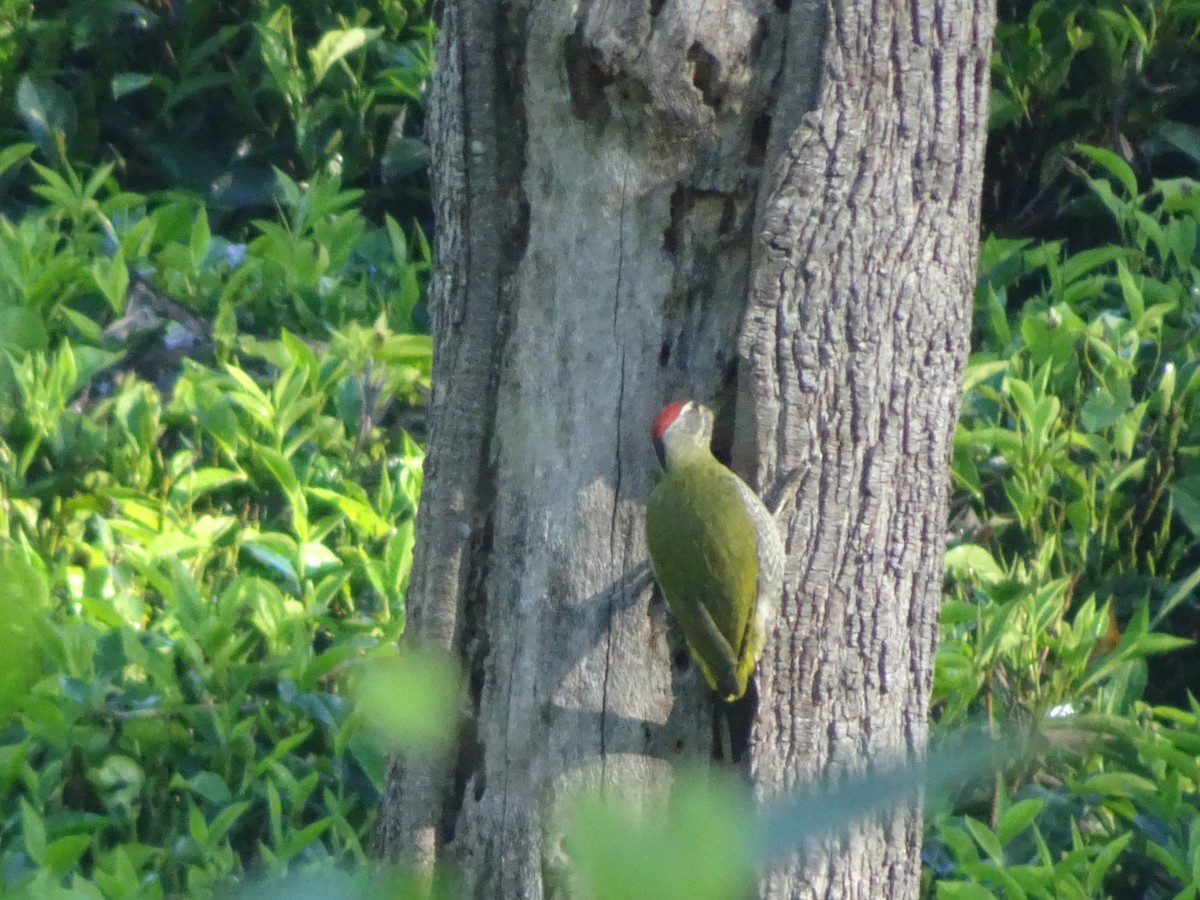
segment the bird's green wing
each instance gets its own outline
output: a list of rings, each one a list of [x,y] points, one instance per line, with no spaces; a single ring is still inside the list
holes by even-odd
[[[646,537],[656,577],[692,651],[711,686],[729,700],[743,694],[749,674],[739,659],[754,612],[758,571],[756,534],[753,522],[745,510],[735,476],[715,460],[677,467],[668,472],[652,493],[647,510]]]

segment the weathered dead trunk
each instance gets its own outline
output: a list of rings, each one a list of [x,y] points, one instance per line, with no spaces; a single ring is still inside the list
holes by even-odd
[[[565,859],[553,810],[581,786],[608,785],[638,799],[662,790],[676,759],[710,753],[709,699],[650,587],[641,532],[643,505],[655,474],[646,429],[661,402],[687,396],[736,400],[735,466],[760,486],[803,466],[799,503],[791,519],[785,611],[761,665],[761,704],[747,765],[762,798],[923,747],[941,567],[949,439],[955,416],[973,280],[992,5],[950,0],[936,6],[771,0],[632,0],[628,3],[449,0],[444,11],[432,119],[439,262],[431,303],[436,352],[426,475],[409,609],[411,635],[457,653],[469,673],[472,715],[456,757],[438,766],[396,766],[382,813],[381,840],[386,854],[457,864],[473,897],[536,897],[555,891]],[[899,810],[765,879],[766,896],[904,896],[916,887],[920,826],[916,810]]]

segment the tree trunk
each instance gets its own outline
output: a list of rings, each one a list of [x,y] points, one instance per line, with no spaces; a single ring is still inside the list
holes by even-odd
[[[992,4],[883,5],[857,0],[633,0],[627,3],[449,0],[444,10],[431,119],[439,260],[431,300],[436,352],[425,482],[409,605],[410,636],[456,653],[468,673],[471,711],[454,759],[394,767],[380,819],[385,854],[457,865],[470,897],[536,897],[556,892],[566,860],[556,813],[581,787],[606,786],[640,803],[668,787],[673,762],[712,753],[710,697],[651,586],[642,537],[643,506],[656,473],[646,429],[661,403],[688,395],[732,410],[734,468],[768,489],[798,466],[804,474],[787,530],[789,558],[782,616],[759,669],[761,702],[745,762],[762,799],[923,748],[940,585],[949,447],[967,342],[987,93]],[[892,897],[916,892],[921,821],[916,807],[883,815],[767,875],[764,896]]]

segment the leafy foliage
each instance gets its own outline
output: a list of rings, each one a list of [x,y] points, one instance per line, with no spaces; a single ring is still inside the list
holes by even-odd
[[[388,653],[403,624],[402,598],[410,561],[422,454],[388,412],[421,400],[429,374],[429,338],[390,332],[388,313],[402,319],[413,302],[372,283],[365,264],[356,272],[348,255],[325,268],[292,269],[290,297],[321,297],[319,280],[346,281],[361,310],[327,308],[345,321],[319,346],[284,332],[269,341],[242,330],[241,317],[258,324],[278,294],[278,259],[311,254],[309,231],[302,225],[248,245],[236,266],[217,251],[194,203],[192,228],[179,232],[170,227],[181,201],[157,204],[50,176],[49,211],[3,227],[0,243],[17,259],[45,253],[45,266],[9,270],[4,313],[20,312],[0,369],[0,535],[0,578],[12,586],[1,639],[21,662],[0,699],[0,807],[15,812],[0,846],[7,885],[40,897],[84,871],[108,896],[206,895],[246,870],[282,873],[297,861],[361,861],[385,772],[378,742],[352,723],[340,683],[354,660]],[[94,342],[123,281],[99,251],[104,232],[95,223],[121,206],[129,229],[120,242],[176,264],[170,271],[182,286],[219,299],[212,364],[184,357],[169,394],[124,368],[123,353]],[[316,184],[295,200],[335,229],[346,198]],[[385,239],[380,269],[412,268]],[[304,320],[304,306],[280,306],[278,318]],[[59,290],[42,292],[46,272],[58,273]],[[63,228],[72,229],[71,253],[61,250]],[[353,312],[377,317],[370,327],[355,323]]]
[[[1196,54],[1200,7],[1186,0],[1136,3],[1002,2],[996,37],[984,221],[998,235],[983,243],[971,358],[953,462],[955,512],[934,693],[935,743],[952,743],[973,727],[1016,740],[1022,748],[937,808],[925,850],[927,889],[939,897],[1196,896],[1197,751],[1194,654],[1168,652],[1191,645],[1198,632],[1197,482],[1189,470],[1197,452],[1197,186]]]
[[[0,581],[0,649],[7,661],[0,693],[0,892],[6,896],[225,896],[248,876],[321,871],[362,862],[383,785],[385,750],[400,737],[369,722],[370,696],[412,673],[396,656],[423,456],[405,426],[419,433],[431,362],[421,303],[431,253],[420,229],[364,216],[365,185],[380,201],[421,198],[422,147],[404,134],[404,112],[416,111],[431,61],[429,24],[422,4],[391,2],[342,12],[325,4],[158,3],[6,4],[0,12],[0,130],[10,139],[0,154],[0,185],[8,214],[0,217]],[[434,730],[420,708],[400,720]]]
[[[1027,752],[995,772],[993,782],[963,788],[957,817],[943,815],[926,854],[941,897],[1014,896],[1173,895],[1195,885],[1188,841],[1196,822],[1197,730],[1194,702],[1183,688],[1195,681],[1195,663],[1150,658],[1189,645],[1198,620],[1194,590],[1200,581],[1196,484],[1186,465],[1200,453],[1200,339],[1195,328],[1200,281],[1197,259],[1197,183],[1181,179],[1156,183],[1143,195],[1129,166],[1110,151],[1083,146],[1080,153],[1099,168],[1087,186],[1111,216],[1122,242],[1068,255],[1061,244],[993,240],[985,243],[977,304],[977,351],[970,361],[952,468],[961,532],[947,555],[948,588],[934,690],[940,730],[947,735],[978,717],[995,733],[1019,734]],[[1038,291],[1010,313],[1010,295],[1032,283]],[[1148,706],[1147,695],[1190,707]]]
[[[64,1],[0,4],[0,448],[0,857],[0,894],[32,897],[296,895],[412,895],[412,884],[335,871],[363,861],[390,745],[439,754],[456,719],[457,674],[444,660],[396,656],[420,481],[420,422],[431,362],[422,297],[432,254],[417,222],[427,222],[421,97],[432,66],[432,29],[423,0],[318,3]],[[939,897],[1196,896],[1200,878],[1200,709],[1186,689],[1196,681],[1194,655],[1173,653],[1197,634],[1200,513],[1197,332],[1197,37],[1200,9],[1192,0],[1003,2],[996,45],[986,222],[974,340],[953,464],[955,515],[935,690],[935,761],[961,757],[962,736],[978,730],[1020,747],[934,802],[925,853],[927,892]],[[749,885],[765,844],[845,824],[851,811],[898,798],[919,774],[865,780],[804,809],[838,810],[837,820],[751,816],[722,784],[681,780],[669,811],[640,817],[601,801],[581,808],[569,824],[570,864],[548,858],[548,874],[592,896],[725,895]]]
[[[995,40],[991,113],[983,219],[988,230],[1005,236],[1028,235],[1096,242],[1096,227],[1103,224],[1088,193],[1080,190],[1072,162],[1077,141],[1108,147],[1132,164],[1141,184],[1193,172],[1200,159],[1200,93],[1200,60],[1193,50],[1200,33],[1200,8],[1190,0],[1001,0]]]
[[[140,191],[165,185],[194,192],[234,224],[271,207],[276,197],[272,167],[302,180],[328,174],[371,191],[371,211],[425,212],[425,190],[420,181],[428,155],[420,139],[421,94],[432,67],[432,26],[423,0],[373,0],[369,2],[129,2],[125,0],[61,0],[51,3],[4,2],[0,10],[0,135],[6,144],[32,135],[45,161],[57,166],[72,160],[113,160],[123,182]]]

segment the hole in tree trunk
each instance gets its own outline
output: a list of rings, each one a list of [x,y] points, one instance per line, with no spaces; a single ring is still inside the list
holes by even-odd
[[[610,109],[604,90],[613,83],[613,77],[602,63],[602,58],[599,52],[585,42],[581,23],[572,34],[565,39],[563,54],[573,114],[580,120],[599,124],[607,119]]]
[[[706,105],[713,107],[719,106],[723,93],[719,82],[720,68],[718,60],[700,42],[694,42],[687,52],[687,58],[692,67],[692,80],[695,87],[699,90]]]

